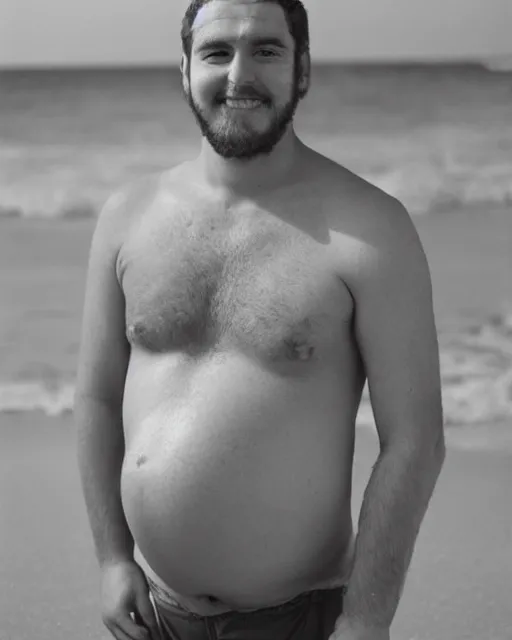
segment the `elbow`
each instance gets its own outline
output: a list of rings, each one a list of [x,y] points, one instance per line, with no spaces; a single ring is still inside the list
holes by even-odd
[[[444,463],[446,455],[446,449],[444,436],[442,433],[438,438],[425,444],[421,449],[421,458],[425,465],[425,469],[429,469],[436,479],[441,473]]]
[[[389,454],[408,461],[408,464],[418,469],[425,465],[435,473],[439,473],[444,463],[446,455],[446,448],[443,428],[441,429],[435,437],[431,435],[429,437],[413,438],[399,442],[388,443],[385,447],[381,447],[381,454]]]
[[[441,428],[436,436],[426,439],[419,448],[422,458],[432,461],[433,465],[436,466],[442,467],[446,454],[446,448],[443,428]]]

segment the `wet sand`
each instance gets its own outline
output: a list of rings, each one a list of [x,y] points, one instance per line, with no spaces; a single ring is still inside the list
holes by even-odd
[[[0,416],[0,493],[2,520],[0,528],[0,639],[6,640],[106,640],[111,637],[101,622],[99,604],[99,572],[96,564],[75,462],[75,438],[70,417],[50,419],[39,413]],[[491,451],[460,451],[449,445],[445,464],[420,533],[403,597],[393,627],[392,640],[509,640],[512,636],[512,611],[510,607],[510,577],[512,573],[512,516],[510,504],[510,488],[512,484],[512,447]],[[358,430],[356,447],[353,512],[356,521],[365,487],[378,451],[377,437],[372,430]]]

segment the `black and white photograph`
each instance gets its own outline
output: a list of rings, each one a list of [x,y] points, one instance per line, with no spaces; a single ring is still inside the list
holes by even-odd
[[[506,0],[240,0],[0,0],[0,640],[512,640],[512,1]]]

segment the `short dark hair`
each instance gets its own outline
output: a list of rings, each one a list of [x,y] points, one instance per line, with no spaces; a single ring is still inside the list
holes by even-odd
[[[295,42],[295,59],[297,62],[304,53],[309,53],[309,29],[308,16],[305,8],[300,0],[255,0],[259,3],[272,3],[281,6],[284,12],[290,33]],[[187,58],[190,58],[192,43],[192,30],[194,22],[198,13],[201,8],[213,0],[192,0],[186,11],[182,22],[181,31],[182,49]]]

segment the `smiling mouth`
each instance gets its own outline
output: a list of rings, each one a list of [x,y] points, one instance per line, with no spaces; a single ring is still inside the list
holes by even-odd
[[[262,99],[246,98],[231,98],[227,97],[221,100],[221,104],[226,105],[228,108],[233,109],[249,110],[259,108],[265,104]]]
[[[250,100],[248,99],[244,100],[236,99],[234,100],[230,99],[226,99],[225,103],[229,108],[240,109],[253,109],[257,108],[264,103],[260,100]]]

